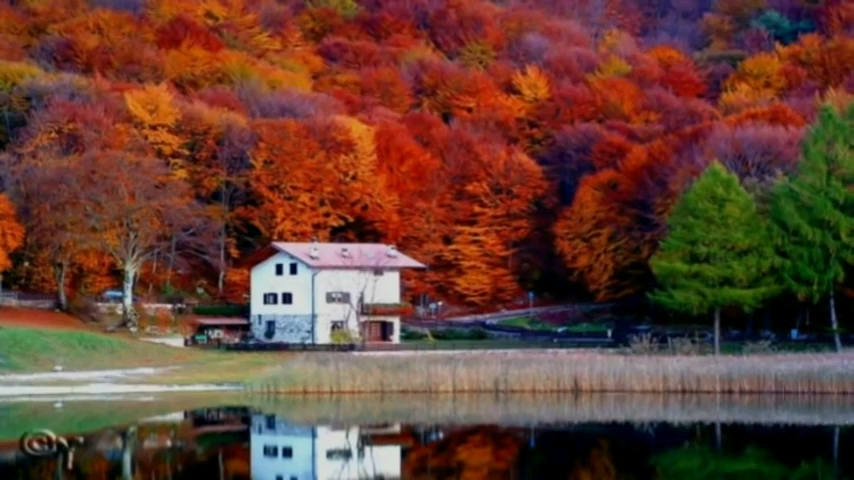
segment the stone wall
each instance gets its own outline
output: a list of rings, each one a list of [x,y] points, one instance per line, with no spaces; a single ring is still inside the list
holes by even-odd
[[[255,338],[261,341],[280,343],[295,343],[299,344],[308,343],[313,343],[312,334],[312,320],[310,315],[255,315],[251,317],[252,330]],[[272,336],[268,336],[268,322],[275,322]]]

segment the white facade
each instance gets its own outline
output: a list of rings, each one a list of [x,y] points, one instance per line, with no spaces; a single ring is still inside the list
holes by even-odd
[[[345,480],[387,478],[386,479],[400,478],[402,463],[402,448],[398,445],[372,446],[361,427],[350,427],[338,429],[330,427],[306,427],[290,425],[272,415],[253,414],[250,440],[252,480]]]
[[[346,329],[356,338],[362,336],[365,322],[372,322],[384,331],[378,333],[385,342],[398,343],[400,338],[400,317],[396,315],[369,315],[362,310],[362,305],[400,305],[401,299],[400,265],[386,264],[379,261],[364,262],[365,265],[350,265],[338,258],[338,264],[328,261],[322,265],[311,265],[312,257],[307,261],[305,254],[276,250],[253,266],[251,273],[250,320],[255,337],[263,341],[275,342],[330,344],[333,330]],[[322,244],[326,247],[323,252],[327,257],[339,254],[330,247],[335,244]]]

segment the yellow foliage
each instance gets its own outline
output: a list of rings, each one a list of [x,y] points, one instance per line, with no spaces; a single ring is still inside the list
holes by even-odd
[[[839,112],[842,113],[854,102],[854,94],[849,93],[843,89],[831,87],[821,96],[819,96],[817,100],[820,106],[826,104],[831,106]]]
[[[167,78],[186,88],[202,88],[217,84],[222,82],[221,60],[217,55],[197,46],[191,46],[169,50],[166,55],[164,72]]]
[[[459,60],[461,64],[473,68],[486,68],[492,62],[495,57],[495,51],[488,43],[481,41],[473,41],[466,44],[461,50],[459,54]]]
[[[537,103],[548,99],[551,95],[549,79],[544,72],[535,66],[527,66],[524,71],[515,73],[512,78],[513,85],[520,94],[524,101],[530,103]]]
[[[329,8],[335,11],[344,18],[352,18],[359,12],[360,6],[356,0],[307,0],[306,3],[310,8]]]
[[[231,84],[254,80],[259,81],[269,88],[276,89],[289,88],[304,91],[310,91],[312,87],[312,81],[308,73],[298,73],[279,68],[265,63],[257,61],[240,52],[229,52],[224,55],[220,68],[222,73],[221,77],[228,80]]]
[[[21,83],[25,79],[38,76],[45,73],[39,68],[31,64],[23,62],[9,62],[0,60],[0,92],[10,92],[13,88]]]
[[[612,54],[605,62],[601,64],[596,73],[596,76],[603,77],[624,77],[630,74],[632,70],[631,65],[623,59]]]
[[[155,127],[169,127],[175,124],[180,118],[181,114],[178,108],[173,103],[174,99],[171,93],[164,84],[158,85],[146,85],[142,89],[126,92],[124,97],[128,110],[135,119],[145,125]]]
[[[736,72],[726,81],[725,86],[729,89],[733,89],[742,86],[754,91],[761,92],[768,91],[775,95],[782,91],[786,86],[786,79],[779,73],[784,64],[777,55],[772,53],[762,53],[745,59],[738,67]]]

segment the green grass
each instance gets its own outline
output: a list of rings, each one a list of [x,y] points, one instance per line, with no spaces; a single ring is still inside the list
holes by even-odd
[[[15,371],[32,371],[52,369],[54,365],[60,364],[67,369],[113,368],[167,365],[186,360],[193,355],[175,348],[141,341],[132,340],[125,337],[84,331],[20,328],[0,328],[0,350],[4,357],[4,364],[0,365],[0,370]]]
[[[561,331],[573,333],[605,333],[611,327],[607,324],[595,323],[582,323],[560,327],[550,324],[542,322],[527,316],[521,316],[499,321],[497,325],[509,327],[523,328],[534,331],[541,331],[548,332],[561,330]]]
[[[553,331],[557,329],[554,326],[546,323],[541,322],[526,316],[521,316],[499,321],[498,320],[498,325],[508,327],[524,328],[526,329],[538,331]]]
[[[277,366],[289,354],[263,353],[241,353],[199,350],[188,348],[177,348],[134,339],[121,335],[82,331],[53,330],[22,328],[0,328],[0,350],[3,362],[0,366],[0,372],[12,373],[49,371],[59,363],[66,371],[150,367],[179,367],[173,370],[149,377],[132,379],[133,383],[171,383],[178,384],[236,382],[243,381],[264,373],[270,368]]]
[[[588,323],[581,323],[579,324],[571,325],[564,328],[564,331],[574,333],[604,333],[613,327],[606,324]]]

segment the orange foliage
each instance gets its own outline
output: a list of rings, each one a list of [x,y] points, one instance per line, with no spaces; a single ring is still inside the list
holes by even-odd
[[[12,266],[12,263],[9,255],[24,244],[25,230],[23,226],[19,223],[14,207],[5,195],[0,194],[0,272],[6,270]]]
[[[415,480],[426,480],[444,478],[455,478],[463,480],[508,479],[513,478],[515,464],[521,449],[521,440],[511,432],[502,430],[496,427],[474,427],[449,433],[440,441],[415,447],[407,455],[402,469],[405,477]]]
[[[426,293],[447,302],[482,306],[512,302],[523,288],[565,293],[567,285],[542,284],[566,271],[554,263],[549,250],[557,250],[571,273],[599,298],[618,298],[645,289],[648,259],[675,194],[698,174],[710,132],[780,126],[801,128],[811,121],[819,101],[842,107],[854,92],[854,10],[848,1],[832,0],[798,12],[820,29],[778,46],[752,22],[770,7],[765,0],[717,0],[706,10],[687,2],[656,6],[637,0],[525,2],[509,7],[482,0],[356,2],[341,0],[304,3],[267,0],[149,0],[136,11],[131,2],[67,0],[40,0],[0,5],[0,104],[5,106],[0,124],[0,159],[7,198],[0,201],[11,226],[16,211],[25,230],[5,229],[6,243],[0,242],[0,269],[12,267],[25,288],[57,290],[53,267],[65,264],[68,294],[89,294],[119,284],[116,262],[101,245],[78,243],[86,204],[102,206],[92,195],[115,195],[130,203],[136,194],[155,192],[193,210],[191,226],[168,217],[154,220],[157,244],[175,241],[182,276],[166,270],[160,245],[139,259],[141,280],[153,293],[165,285],[212,285],[231,302],[243,303],[248,274],[231,263],[270,239],[388,241],[430,266],[427,272],[405,272],[408,293]],[[88,188],[71,193],[57,171],[69,164],[109,179],[117,171],[138,192],[123,192],[80,177],[73,180]],[[21,246],[21,261],[13,265],[8,253]],[[125,164],[141,157],[151,161],[148,167]]]

